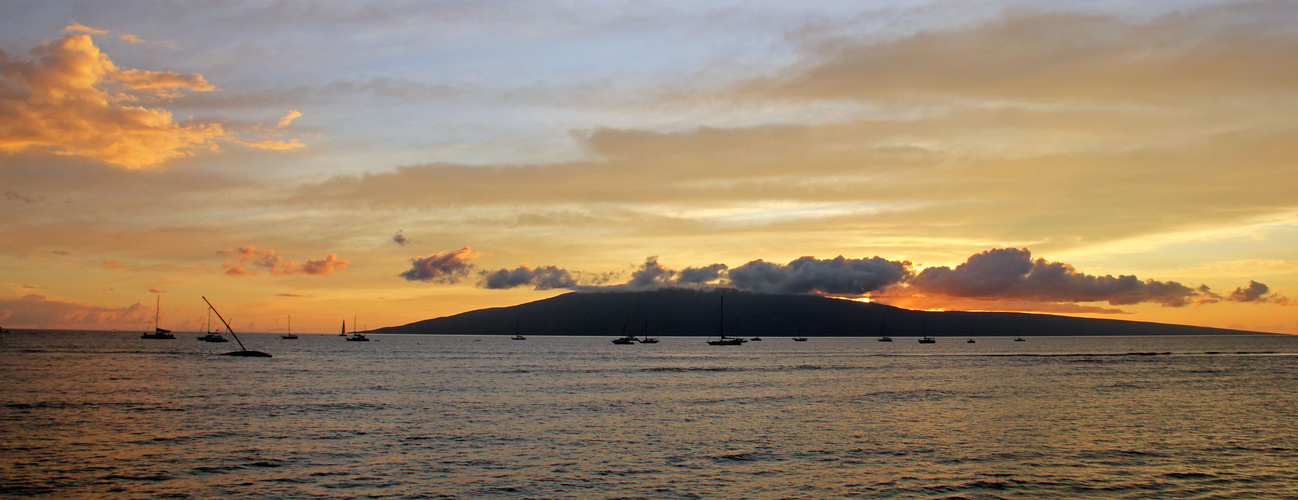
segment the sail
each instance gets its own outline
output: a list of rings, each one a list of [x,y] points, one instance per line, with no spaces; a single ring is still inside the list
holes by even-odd
[[[166,333],[171,333],[171,331],[167,329],[163,329],[161,328],[155,327],[155,333],[161,334]]]

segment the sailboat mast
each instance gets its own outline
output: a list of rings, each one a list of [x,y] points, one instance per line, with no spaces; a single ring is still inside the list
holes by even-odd
[[[724,339],[724,296],[720,298],[719,312],[718,335]]]
[[[202,296],[203,300],[208,304],[211,311],[216,313],[218,317],[225,326],[227,330],[236,340],[240,346],[243,351],[247,351],[246,347],[245,347],[229,325],[215,308],[210,303],[204,296]]]
[[[158,295],[157,300],[155,307],[155,333],[159,327],[160,305],[160,295]]]

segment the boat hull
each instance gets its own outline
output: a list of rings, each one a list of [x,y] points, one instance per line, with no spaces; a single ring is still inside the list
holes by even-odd
[[[245,357],[258,357],[269,358],[273,357],[271,354],[259,351],[252,351],[244,350],[242,351],[234,351],[221,354],[222,356]]]

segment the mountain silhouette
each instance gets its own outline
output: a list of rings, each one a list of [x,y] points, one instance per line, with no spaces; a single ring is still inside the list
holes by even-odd
[[[727,289],[705,291],[678,289],[639,292],[575,292],[515,306],[483,309],[401,325],[370,330],[376,333],[493,335],[605,335],[640,334],[646,319],[652,336],[706,336],[719,334],[722,302],[724,297],[724,334],[732,336],[922,336],[980,336],[1237,335],[1255,334],[1259,332],[1133,321],[1083,318],[1041,314],[988,312],[934,312],[910,310],[874,303],[864,303],[812,295],[784,295],[760,294]]]

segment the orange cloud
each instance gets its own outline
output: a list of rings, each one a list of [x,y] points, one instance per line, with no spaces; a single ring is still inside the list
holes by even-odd
[[[200,75],[182,75],[169,72],[118,68],[85,34],[70,34],[57,41],[41,45],[31,51],[28,59],[16,58],[0,51],[0,88],[7,90],[0,94],[0,151],[18,152],[28,148],[43,148],[60,155],[89,157],[130,169],[152,168],[174,158],[190,156],[199,151],[218,149],[214,141],[227,134],[219,124],[182,124],[174,122],[169,111],[122,104],[141,97],[131,92],[163,97],[176,96],[181,90],[202,91],[216,90]],[[73,24],[67,31],[84,31],[88,28]]]
[[[227,275],[231,276],[258,275],[261,271],[248,269],[249,266],[264,268],[273,276],[298,274],[319,275],[327,275],[346,269],[351,263],[347,260],[338,259],[336,254],[330,252],[324,259],[314,260],[308,260],[300,265],[297,261],[283,262],[282,258],[273,250],[258,251],[255,247],[241,247],[236,250],[227,250],[219,251],[218,255],[228,256],[223,263]]]
[[[58,300],[35,294],[29,294],[19,299],[0,299],[0,322],[10,327],[43,327],[88,328],[142,324],[147,323],[151,324],[153,315],[152,308],[139,303],[125,307],[115,308]]]
[[[124,41],[135,44],[141,43],[145,43],[146,41],[133,34],[123,34],[118,37]]]
[[[295,110],[290,110],[285,116],[280,119],[277,125],[277,128],[284,128],[288,126],[297,118],[302,116],[302,113]]]
[[[145,90],[166,91],[172,89],[187,89],[197,91],[215,91],[216,87],[208,83],[203,76],[198,74],[182,75],[171,72],[161,71],[151,71],[135,69],[116,71],[111,76],[119,82],[137,90]]]
[[[335,253],[328,253],[325,259],[317,260],[309,260],[300,266],[300,272],[313,275],[326,275],[330,274],[335,270],[341,271],[349,265],[349,261],[345,260],[338,260]],[[297,263],[289,263],[294,265]]]
[[[96,29],[82,25],[79,23],[74,22],[64,28],[63,33],[82,33],[100,35],[108,33],[108,31]]]
[[[244,141],[234,141],[240,144],[264,150],[281,151],[288,151],[306,146],[296,139],[288,141],[270,141],[272,140],[254,142]]]

